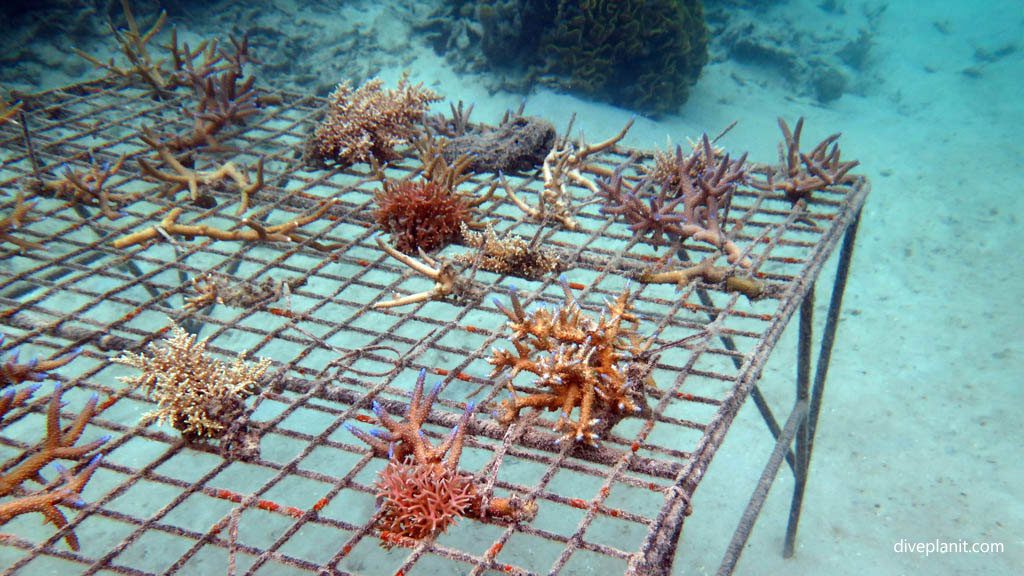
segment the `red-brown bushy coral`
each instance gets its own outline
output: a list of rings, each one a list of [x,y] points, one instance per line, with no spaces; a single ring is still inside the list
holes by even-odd
[[[428,251],[441,247],[460,237],[462,224],[470,224],[472,207],[467,197],[435,181],[429,180],[414,181],[385,181],[382,189],[374,195],[378,207],[374,214],[376,221],[381,228],[391,234],[392,244],[400,251],[414,254],[418,248]]]
[[[460,517],[468,515],[480,498],[471,476],[437,463],[420,464],[410,458],[400,462],[392,460],[380,474],[377,482],[378,498],[385,502],[378,527],[385,533],[421,540],[444,531]]]
[[[532,519],[538,510],[534,502],[523,502],[518,498],[486,498],[484,491],[477,488],[475,476],[457,469],[474,407],[471,403],[449,435],[440,444],[434,445],[423,432],[422,428],[440,391],[440,383],[425,393],[424,389],[426,370],[420,370],[404,421],[397,421],[374,400],[372,407],[377,420],[385,428],[367,432],[346,423],[347,429],[370,446],[376,455],[388,457],[389,464],[380,474],[376,484],[381,512],[378,522],[382,547],[389,548],[394,545],[410,546],[421,540],[438,535],[462,516],[480,519],[498,519],[513,522]]]

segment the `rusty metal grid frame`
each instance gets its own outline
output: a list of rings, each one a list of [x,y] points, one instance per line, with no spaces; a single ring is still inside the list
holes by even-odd
[[[486,358],[493,344],[502,347],[504,319],[491,299],[506,300],[509,285],[518,286],[528,306],[561,301],[556,279],[532,282],[481,272],[477,278],[492,289],[479,303],[432,302],[395,310],[372,310],[373,302],[430,287],[376,248],[370,212],[375,181],[367,170],[312,170],[297,157],[323,102],[291,93],[226,138],[231,155],[199,155],[197,169],[228,158],[251,166],[262,156],[268,181],[245,216],[277,223],[311,211],[323,198],[339,198],[326,217],[306,227],[312,241],[336,245],[329,254],[314,250],[309,242],[253,245],[202,239],[115,250],[111,239],[156,223],[176,202],[153,196],[162,186],[143,177],[133,157],[149,152],[136,136],[143,125],[174,133],[189,130],[181,99],[155,100],[143,90],[95,81],[47,93],[32,101],[27,116],[42,178],[56,178],[65,163],[78,167],[130,158],[111,182],[117,191],[144,192],[145,199],[120,207],[122,217],[110,221],[96,209],[41,197],[34,212],[40,219],[19,231],[21,237],[44,244],[48,250],[17,253],[7,244],[0,274],[0,306],[7,344],[48,358],[84,345],[85,353],[60,371],[69,418],[93,392],[104,399],[83,440],[111,434],[102,464],[83,495],[87,503],[62,531],[21,517],[5,527],[5,573],[60,569],[90,574],[217,573],[233,562],[240,573],[549,573],[575,573],[585,564],[599,566],[602,573],[669,573],[688,503],[741,405],[752,396],[778,443],[728,551],[721,573],[730,573],[780,465],[787,462],[798,478],[786,544],[790,553],[859,210],[868,194],[867,181],[828,189],[795,206],[780,196],[743,188],[734,199],[735,240],[748,248],[757,276],[782,288],[777,296],[755,302],[696,283],[686,287],[632,285],[644,335],[657,333],[659,345],[702,333],[700,341],[665,351],[655,371],[651,420],[624,419],[598,449],[554,445],[547,415],[506,430],[480,409],[471,424],[462,469],[477,473],[495,493],[537,501],[540,513],[534,522],[503,525],[464,520],[437,539],[410,550],[382,551],[373,527],[373,480],[384,464],[342,426],[367,420],[373,398],[395,415],[403,412],[416,373],[424,368],[444,384],[426,433],[439,438],[453,426],[474,390],[478,404],[492,407],[505,385],[490,379]],[[130,372],[107,361],[123,349],[139,350],[161,337],[169,316],[179,317],[190,279],[211,270],[247,279],[305,277],[306,283],[272,308],[237,309],[217,306],[182,320],[209,340],[209,350],[228,356],[243,350],[273,359],[272,384],[252,418],[262,429],[262,456],[247,464],[221,459],[214,448],[188,446],[171,430],[139,421],[153,403],[115,378]],[[539,230],[545,245],[558,248],[573,266],[567,274],[583,307],[593,315],[658,253],[586,201],[580,189],[576,233],[550,226]],[[765,362],[796,310],[802,311],[796,399],[784,426],[778,424],[756,384]],[[845,237],[817,369],[810,388],[810,320],[815,282],[825,262]],[[0,127],[2,212],[10,210],[16,191],[35,175],[19,128]],[[0,436],[1,459],[32,446],[45,404],[42,394]],[[237,198],[227,189],[214,191],[217,207],[187,207],[182,219],[238,228]],[[539,229],[507,202],[486,203],[486,217],[500,230],[531,238]],[[534,199],[540,184],[538,173],[510,178],[526,199]],[[415,162],[404,161],[387,169],[391,177],[411,176]],[[608,168],[626,160],[628,150],[615,150],[599,159]],[[60,539],[74,529],[84,546],[74,553]],[[685,258],[697,258],[710,249],[687,244]],[[489,187],[487,176],[474,179],[465,189]],[[441,256],[467,251],[454,245]]]

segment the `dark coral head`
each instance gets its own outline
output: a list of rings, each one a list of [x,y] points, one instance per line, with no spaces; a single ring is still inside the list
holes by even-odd
[[[470,223],[471,207],[464,196],[436,182],[421,180],[415,181],[385,182],[383,190],[377,192],[375,199],[378,207],[374,213],[375,220],[380,227],[391,234],[393,246],[404,253],[414,253],[419,249],[429,251],[442,247],[461,236],[461,225]]]

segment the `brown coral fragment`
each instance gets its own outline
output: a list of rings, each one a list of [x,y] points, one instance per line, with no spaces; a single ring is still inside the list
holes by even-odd
[[[841,161],[838,141],[840,133],[833,134],[824,139],[807,154],[800,151],[800,142],[804,121],[803,117],[799,118],[792,131],[784,120],[780,116],[778,123],[785,141],[779,147],[780,163],[767,173],[764,180],[751,179],[750,185],[761,190],[770,191],[782,191],[791,202],[809,197],[813,192],[850,181],[849,171],[859,165],[859,161]]]
[[[44,249],[41,244],[16,237],[14,234],[19,228],[36,220],[36,219],[28,214],[36,205],[35,201],[29,202],[25,202],[23,195],[20,192],[16,197],[15,206],[11,213],[0,219],[0,242],[7,242],[15,245],[22,249]]]
[[[725,290],[741,293],[751,300],[758,299],[767,293],[768,289],[765,283],[749,276],[738,274],[734,268],[728,267],[714,266],[714,258],[708,258],[694,265],[662,272],[645,271],[637,276],[637,280],[644,283],[661,283],[676,284],[678,291],[693,281],[700,279],[710,284],[721,285]]]
[[[175,208],[169,211],[159,225],[122,236],[111,243],[114,248],[124,248],[154,240],[164,239],[174,236],[183,236],[187,238],[206,237],[217,240],[256,242],[297,242],[304,239],[297,229],[320,218],[337,201],[332,199],[324,202],[315,212],[277,225],[265,226],[251,219],[242,220],[242,224],[248,226],[249,230],[225,230],[201,224],[197,225],[178,224],[178,219],[182,212],[182,208]]]
[[[60,424],[60,414],[62,389],[58,384],[50,398],[46,415],[46,436],[41,443],[0,466],[0,497],[16,496],[14,498],[0,503],[0,525],[5,524],[15,517],[30,513],[39,513],[60,529],[67,525],[67,519],[58,506],[80,507],[80,493],[99,464],[101,455],[92,456],[87,466],[74,474],[60,467],[59,479],[48,483],[42,478],[41,470],[51,463],[60,460],[83,460],[109,440],[109,435],[79,446],[75,446],[95,412],[98,398],[94,395],[65,431]],[[3,419],[10,410],[23,405],[40,386],[36,385],[15,392],[11,389],[0,397],[0,429],[9,423]],[[73,531],[65,534],[65,541],[72,550],[79,550],[79,543]],[[22,485],[31,479],[44,485],[40,490],[29,492]]]
[[[411,86],[405,73],[394,90],[383,90],[383,80],[372,79],[354,91],[348,82],[340,84],[329,98],[326,119],[315,129],[314,140],[315,154],[323,159],[332,159],[343,165],[374,161],[382,164],[400,157],[395,148],[411,143],[420,132],[419,126],[430,104],[440,100],[440,96],[419,84]]]
[[[442,533],[462,516],[484,520],[493,519],[510,522],[529,521],[536,515],[536,503],[522,501],[517,498],[486,498],[477,485],[474,475],[458,470],[458,466],[474,406],[471,402],[455,427],[438,445],[433,444],[421,430],[440,391],[440,383],[424,393],[426,370],[420,370],[404,421],[397,421],[374,400],[373,410],[378,422],[385,429],[368,432],[347,424],[347,429],[370,446],[376,455],[389,458],[389,463],[379,476],[376,486],[381,509],[377,524],[381,534],[381,546],[388,548],[394,545],[411,546]]]
[[[192,286],[197,295],[185,298],[185,309],[195,311],[200,310],[215,303],[242,308],[259,308],[288,295],[293,290],[304,284],[306,279],[301,277],[279,281],[268,277],[259,283],[240,280],[220,274],[207,273],[193,278]]]
[[[561,412],[553,430],[564,433],[558,442],[567,439],[595,446],[602,435],[624,417],[642,412],[646,408],[645,391],[652,362],[640,360],[650,341],[643,341],[635,331],[639,319],[632,313],[631,293],[628,289],[619,295],[614,302],[607,302],[605,310],[596,321],[584,314],[573,293],[565,276],[560,281],[566,301],[556,309],[541,308],[529,313],[524,310],[515,291],[511,295],[512,309],[495,302],[501,312],[507,316],[514,351],[494,349],[489,362],[494,366],[492,377],[504,374],[512,379],[523,371],[535,375],[534,386],[544,391],[520,396],[509,381],[513,397],[502,402],[499,420],[507,425],[517,420],[522,410],[532,408]],[[572,416],[577,407],[580,411],[574,421]]]
[[[73,204],[84,204],[97,206],[105,217],[112,220],[121,216],[114,207],[134,200],[136,196],[129,194],[119,194],[110,191],[107,181],[119,172],[125,159],[123,155],[113,165],[108,162],[99,165],[92,159],[87,170],[74,169],[65,163],[62,170],[63,177],[53,180],[46,180],[37,185],[39,193],[67,199]]]
[[[161,192],[161,196],[172,196],[181,190],[188,189],[193,203],[201,203],[203,198],[200,193],[200,186],[213,186],[224,180],[230,180],[237,186],[240,196],[239,206],[236,211],[236,215],[241,216],[249,207],[251,196],[263,188],[264,182],[263,159],[258,160],[256,168],[256,181],[250,181],[245,168],[239,169],[233,162],[229,161],[213,171],[199,171],[188,169],[172,154],[168,145],[160,142],[149,132],[144,130],[140,138],[156,152],[164,163],[171,168],[174,172],[161,172],[143,159],[138,160],[143,172],[154,178],[172,184],[169,188]]]
[[[503,235],[500,239],[490,225],[482,232],[474,232],[464,226],[462,230],[463,241],[469,246],[477,250],[474,252],[459,254],[454,257],[454,261],[469,264],[478,264],[478,268],[500,274],[517,276],[530,280],[537,280],[551,273],[562,271],[564,267],[561,259],[555,252],[515,235]]]
[[[162,345],[151,343],[148,347],[148,355],[129,352],[111,360],[142,370],[141,375],[121,377],[122,381],[134,387],[143,388],[146,394],[156,399],[159,407],[147,416],[171,424],[187,440],[194,443],[204,439],[221,439],[228,445],[240,440],[244,444],[250,444],[250,440],[244,437],[252,433],[246,426],[235,426],[240,421],[244,422],[249,413],[244,400],[256,391],[259,381],[270,365],[270,360],[265,358],[252,365],[246,362],[242,353],[230,365],[205,353],[206,341],[197,341],[196,337],[175,325]],[[241,436],[233,439],[226,436],[229,431]]]

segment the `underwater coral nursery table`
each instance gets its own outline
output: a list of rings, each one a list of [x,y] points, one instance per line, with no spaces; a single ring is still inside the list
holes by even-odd
[[[637,282],[665,255],[595,203],[585,181],[566,181],[574,228],[537,220],[506,199],[483,202],[480,214],[502,235],[534,239],[558,256],[558,272],[527,279],[476,269],[457,244],[412,265],[382,250],[372,211],[381,183],[368,165],[317,169],[298,158],[324,104],[319,98],[284,93],[220,137],[233,164],[228,180],[202,183],[206,197],[178,202],[196,173],[218,164],[198,154],[192,166],[150,166],[159,147],[137,137],[144,127],[189,129],[177,96],[154,100],[146,90],[97,82],[52,91],[25,102],[26,125],[0,124],[2,215],[30,214],[5,220],[0,271],[0,317],[9,367],[33,357],[57,363],[34,365],[11,383],[44,374],[62,383],[19,396],[0,421],[5,476],[47,435],[55,438],[85,412],[89,423],[64,443],[103,457],[73,462],[65,476],[89,481],[60,503],[66,520],[41,526],[38,515],[19,516],[4,525],[0,564],[13,572],[244,573],[582,573],[668,574],[696,490],[740,407],[753,398],[777,443],[726,554],[721,571],[731,572],[777,471],[788,466],[797,479],[786,542],[791,554],[810,453],[859,214],[869,189],[865,179],[853,176],[797,198],[784,186],[739,186],[731,198],[729,241],[758,290],[709,275],[679,285]],[[496,353],[543,340],[537,321],[560,314],[564,321],[645,341],[633,351],[647,362],[640,398],[622,396],[614,427],[574,414],[570,423],[528,406],[548,407],[527,374],[500,365],[540,368]],[[232,371],[253,412],[231,449],[175,430],[183,422],[146,416],[158,407],[153,397],[130,383],[139,373],[111,358],[173,345],[179,354],[208,353],[226,360],[209,368]],[[462,518],[418,541],[395,540],[377,496],[395,439],[424,458],[455,445],[455,464],[434,469],[462,499]],[[757,386],[762,369],[790,320],[799,317],[798,373],[791,403],[778,421]],[[536,206],[544,187],[542,170],[501,176],[475,174],[459,187],[478,196],[502,186],[528,206]],[[839,263],[818,354],[811,353],[815,287],[826,260],[838,250]],[[611,146],[592,154],[596,173],[622,175],[631,183],[653,156]],[[52,181],[70,173],[90,174],[75,202],[58,192],[19,197],[36,178]],[[708,243],[686,241],[679,256],[696,262],[720,253]],[[409,155],[382,168],[389,178],[408,178],[420,168]],[[439,293],[446,273],[464,279],[473,272],[473,291]],[[534,336],[515,340],[508,327],[532,323]],[[202,338],[206,351],[196,350],[173,323]],[[227,365],[241,351],[262,370]],[[238,280],[233,305],[223,297],[225,277]],[[113,206],[93,201],[86,192],[101,187]],[[410,294],[427,294],[403,306],[380,305]],[[774,169],[756,164],[751,172],[768,175]]]

